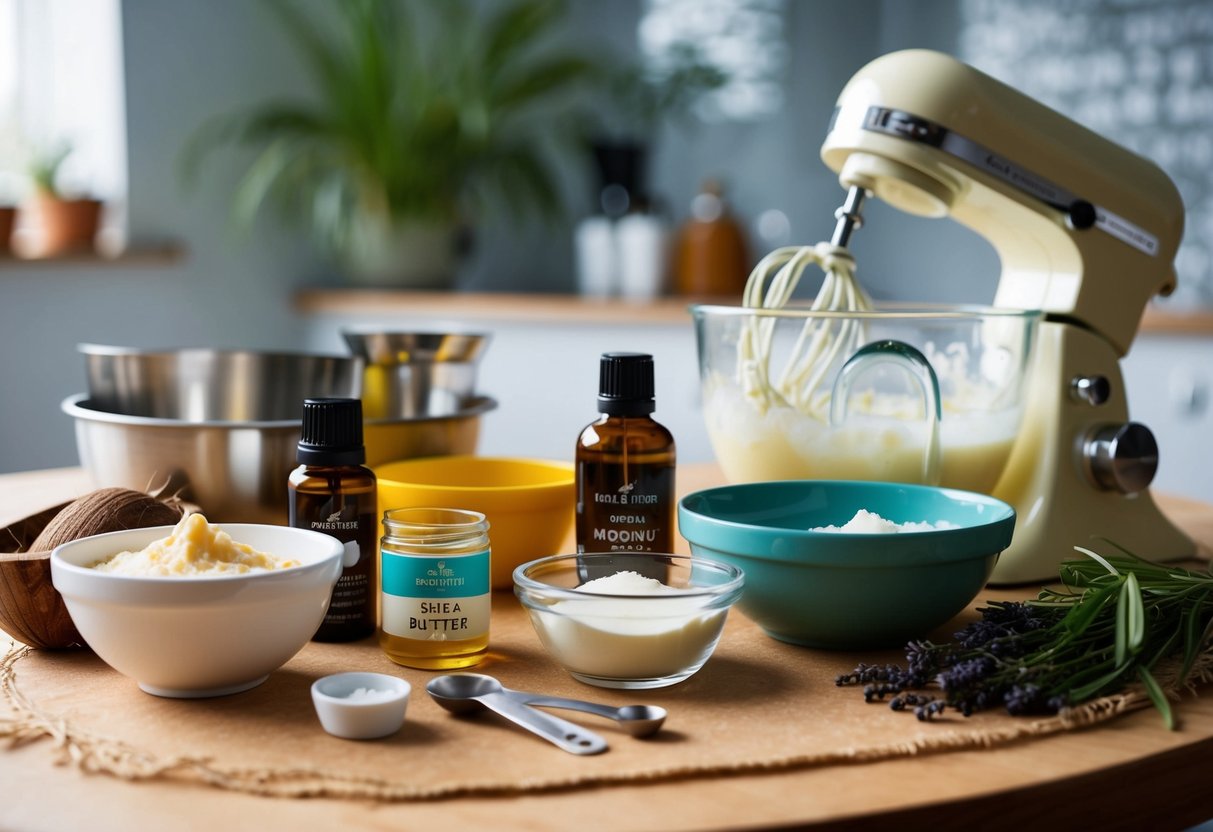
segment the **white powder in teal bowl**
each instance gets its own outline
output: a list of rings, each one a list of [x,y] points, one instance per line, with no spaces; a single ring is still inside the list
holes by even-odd
[[[851,520],[841,526],[831,525],[811,528],[807,531],[831,533],[868,534],[889,534],[907,532],[933,531],[946,529],[957,528],[955,524],[945,521],[931,522],[915,522],[897,523],[886,519],[875,513],[860,509]]]

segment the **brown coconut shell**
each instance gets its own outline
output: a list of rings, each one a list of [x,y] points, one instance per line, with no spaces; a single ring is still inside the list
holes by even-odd
[[[83,642],[51,580],[49,551],[29,551],[29,547],[50,520],[69,504],[63,503],[20,520],[0,530],[0,548],[8,551],[0,551],[0,628],[14,638],[30,646],[59,648],[79,645]]]
[[[185,513],[180,506],[164,502],[146,493],[120,487],[109,487],[93,491],[74,501],[53,517],[29,547],[36,551],[52,551],[61,544],[94,535],[121,530],[176,524]]]
[[[62,648],[84,645],[59,594],[53,587],[50,565],[50,552],[61,543],[109,531],[175,524],[184,513],[185,507],[164,502],[144,493],[125,489],[106,488],[87,494],[75,501],[52,507],[0,529],[0,551],[0,570],[0,629],[27,645],[42,648]]]

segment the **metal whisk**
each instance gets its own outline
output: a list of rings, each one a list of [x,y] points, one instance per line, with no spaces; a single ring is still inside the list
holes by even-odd
[[[853,318],[827,315],[808,317],[793,347],[792,354],[777,382],[771,382],[771,365],[775,318],[757,317],[746,322],[739,344],[739,371],[746,397],[764,412],[773,405],[787,405],[825,420],[827,395],[818,391],[826,373],[841,352],[851,353],[860,345],[862,334],[860,322]],[[855,279],[855,262],[847,246],[854,231],[862,225],[861,207],[868,193],[861,187],[851,187],[842,206],[834,212],[837,222],[831,241],[811,246],[780,247],[763,258],[749,276],[742,300],[745,307],[781,310],[788,302],[808,265],[817,264],[825,273],[825,279],[809,310],[816,312],[839,313],[871,310],[871,301]]]

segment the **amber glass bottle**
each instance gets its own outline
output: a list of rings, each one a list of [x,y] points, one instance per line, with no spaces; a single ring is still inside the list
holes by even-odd
[[[289,476],[289,525],[326,533],[344,542],[343,570],[334,589],[325,619],[313,639],[320,641],[351,641],[375,634],[378,590],[378,533],[377,482],[373,472],[361,464],[365,461],[361,403],[356,399],[307,399],[304,403],[302,432],[297,451],[299,466]]]
[[[576,536],[578,552],[673,552],[675,525],[675,442],[669,431],[650,417],[655,409],[653,360],[651,355],[635,353],[606,353],[601,358],[598,406],[601,417],[581,431],[576,450]],[[621,560],[621,568],[630,568]]]
[[[745,234],[738,222],[729,214],[724,198],[722,184],[710,179],[691,203],[691,216],[680,229],[675,249],[675,289],[680,294],[705,297],[740,296],[745,287],[749,271],[749,258]]]

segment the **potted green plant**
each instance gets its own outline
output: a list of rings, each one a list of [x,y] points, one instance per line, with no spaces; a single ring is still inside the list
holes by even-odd
[[[268,206],[303,224],[336,256],[352,281],[429,288],[449,286],[455,274],[457,241],[462,231],[482,217],[486,204],[501,203],[512,216],[531,210],[551,214],[560,204],[550,161],[554,139],[564,134],[569,108],[558,109],[559,99],[592,76],[591,64],[576,54],[558,51],[544,43],[563,16],[563,4],[549,0],[518,0],[473,6],[464,0],[407,3],[388,0],[343,0],[330,6],[334,21],[309,18],[296,5],[276,0],[269,4],[307,66],[314,90],[308,100],[275,100],[212,122],[198,133],[186,154],[187,171],[195,169],[201,151],[226,142],[250,148],[256,153],[234,196],[236,217],[245,226]]]
[[[49,257],[80,251],[93,251],[103,206],[101,200],[85,197],[71,197],[59,189],[59,175],[63,162],[70,156],[71,147],[65,143],[50,149],[35,153],[30,163],[29,174],[33,187],[20,206],[20,224],[29,237],[23,253],[30,256]]]

